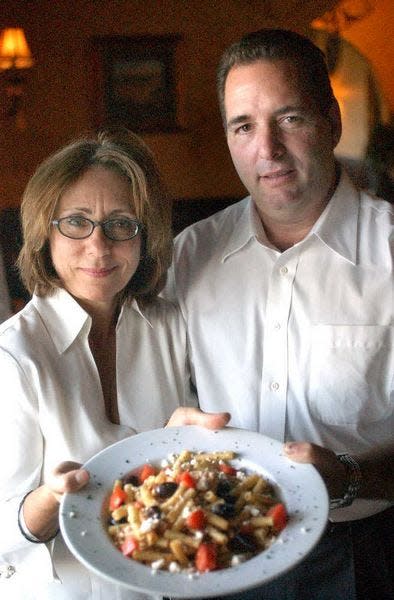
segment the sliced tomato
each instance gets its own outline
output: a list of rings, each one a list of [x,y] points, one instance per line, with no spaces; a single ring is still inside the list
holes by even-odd
[[[189,471],[184,471],[179,474],[176,479],[177,479],[177,483],[181,483],[187,487],[190,488],[196,488],[197,483],[195,479],[191,474]]]
[[[131,556],[133,552],[139,548],[138,542],[134,537],[130,536],[124,540],[120,547],[121,551],[124,556]]]
[[[234,476],[237,474],[237,470],[233,467],[230,465],[226,463],[221,463],[219,466],[219,470],[225,474],[229,475],[230,476]]]
[[[201,572],[211,571],[217,568],[217,549],[216,544],[212,543],[201,543],[198,548],[195,557],[195,564],[198,571]]]
[[[146,465],[143,465],[139,473],[139,479],[142,484],[149,476],[156,475],[156,468],[149,464],[144,464]]]
[[[287,512],[285,507],[283,503],[278,503],[273,506],[267,511],[266,516],[272,517],[273,521],[273,527],[276,532],[280,532],[286,527],[287,523]]]
[[[186,519],[186,525],[191,529],[195,530],[199,530],[203,529],[206,523],[206,517],[202,509],[197,509],[190,513]]]
[[[126,492],[119,486],[115,486],[115,487],[110,497],[109,502],[109,509],[111,512],[118,508],[120,506],[126,501],[128,497]]]

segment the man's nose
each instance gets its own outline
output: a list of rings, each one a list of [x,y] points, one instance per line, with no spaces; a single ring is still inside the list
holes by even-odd
[[[283,155],[285,150],[283,142],[282,143],[280,132],[276,126],[272,124],[259,127],[257,140],[258,146],[258,153],[260,158],[267,160],[272,160],[278,158]]]

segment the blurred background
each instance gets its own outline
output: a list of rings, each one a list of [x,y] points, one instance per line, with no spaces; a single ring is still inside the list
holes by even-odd
[[[174,233],[180,231],[186,224],[203,217],[244,196],[245,192],[234,171],[227,149],[216,98],[215,81],[216,66],[224,48],[247,32],[266,26],[288,28],[309,35],[326,53],[335,93],[340,103],[344,126],[343,137],[337,149],[337,156],[361,185],[393,201],[394,155],[393,129],[394,97],[394,3],[389,0],[135,0],[0,0],[0,243],[13,307],[25,296],[13,265],[19,247],[18,210],[23,189],[38,163],[50,153],[83,132],[110,123],[123,123],[141,135],[154,152],[174,204]]]

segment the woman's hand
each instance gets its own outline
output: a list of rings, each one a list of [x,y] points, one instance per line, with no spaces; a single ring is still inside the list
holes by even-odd
[[[198,425],[210,429],[221,429],[228,423],[231,417],[229,413],[225,412],[221,413],[206,413],[197,408],[191,407],[178,407],[173,413],[166,426],[169,427],[173,426],[192,425]]]
[[[342,497],[346,487],[347,477],[346,467],[337,459],[336,454],[332,451],[314,444],[303,442],[289,442],[284,445],[284,452],[288,458],[296,462],[313,464],[324,480],[331,498],[335,498]]]
[[[23,507],[23,514],[26,525],[29,531],[36,537],[41,540],[49,539],[58,530],[58,517],[59,503],[63,494],[67,492],[75,492],[84,487],[89,480],[89,474],[86,470],[82,469],[80,463],[70,462],[63,462],[54,469],[47,482],[35,490],[26,497]]]
[[[63,462],[54,469],[44,487],[47,487],[49,492],[51,492],[56,500],[60,502],[61,498],[64,493],[69,493],[77,491],[86,485],[89,480],[89,474],[85,469],[81,469],[81,464],[69,461],[67,462]]]

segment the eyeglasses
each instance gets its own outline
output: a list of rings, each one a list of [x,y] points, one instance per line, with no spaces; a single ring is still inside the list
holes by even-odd
[[[80,216],[68,216],[52,221],[52,225],[57,227],[60,233],[65,236],[72,239],[84,239],[89,237],[97,226],[101,226],[103,232],[106,237],[114,241],[126,241],[132,239],[139,233],[142,228],[142,224],[138,221],[124,217],[115,218],[102,221],[96,221]]]

